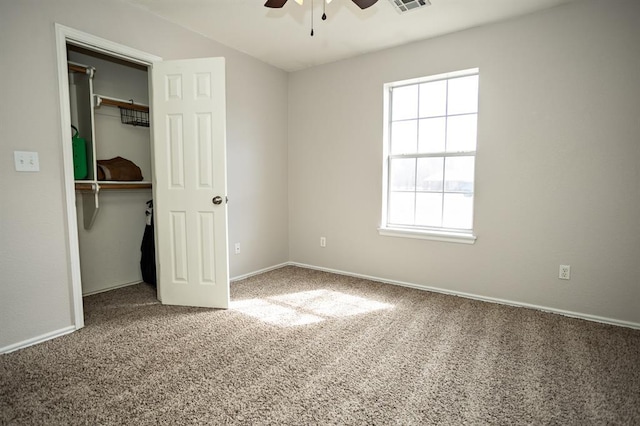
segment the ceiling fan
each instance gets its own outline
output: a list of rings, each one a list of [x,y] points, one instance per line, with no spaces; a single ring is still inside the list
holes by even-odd
[[[287,1],[288,0],[267,0],[264,6],[270,8],[282,8]],[[362,9],[365,9],[371,6],[377,2],[377,0],[352,0],[356,5]],[[298,4],[302,4],[304,0],[295,0]],[[331,0],[327,0],[328,4]]]

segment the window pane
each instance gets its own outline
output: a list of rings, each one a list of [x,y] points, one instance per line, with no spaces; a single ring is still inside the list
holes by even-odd
[[[391,159],[390,186],[392,191],[414,191],[415,187],[416,167],[416,159]]]
[[[443,191],[444,165],[444,158],[440,157],[435,158],[421,158],[417,160],[418,162],[416,189],[424,191]]]
[[[446,120],[443,116],[442,118],[423,119],[419,121],[419,129],[418,152],[423,153],[445,152],[445,130]]]
[[[460,116],[448,117],[447,122],[447,135],[446,152],[475,151],[476,147],[477,131],[477,115],[474,114]]]
[[[393,122],[391,130],[391,153],[395,154],[416,153],[417,147],[417,120],[408,120],[410,121]]]
[[[406,119],[417,118],[418,110],[418,86],[416,85],[401,87],[392,89],[392,121]]]
[[[472,229],[473,219],[475,150],[477,146],[478,102],[479,75],[469,75],[434,81],[427,81],[390,89],[389,103],[385,120],[389,126],[388,157],[386,161],[387,191],[386,204],[387,224],[419,229],[426,227],[466,231]]]
[[[416,193],[416,215],[415,219],[416,225],[439,227],[442,227],[442,200],[443,194],[439,193]]]
[[[468,77],[456,78],[449,80],[448,93],[448,109],[447,114],[454,114],[473,113],[477,112],[478,102],[478,75]]]
[[[470,156],[466,157],[448,157],[445,161],[445,180],[444,191],[458,192],[473,193],[474,183],[474,157]]]
[[[411,192],[391,192],[389,201],[390,205],[388,223],[403,225],[414,225],[415,195],[415,193]]]
[[[447,228],[466,229],[472,229],[473,213],[473,195],[461,194],[451,194],[445,193],[444,196],[443,223],[443,227]]]
[[[446,80],[420,84],[420,106],[419,111],[420,117],[444,116],[446,113],[447,85]]]

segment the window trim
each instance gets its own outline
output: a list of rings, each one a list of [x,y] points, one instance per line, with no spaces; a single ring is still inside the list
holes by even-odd
[[[386,226],[382,226],[377,229],[380,236],[400,237],[447,242],[469,244],[475,244],[477,236],[472,233],[444,231],[424,230],[409,228],[392,227]]]
[[[471,230],[455,230],[431,228],[421,228],[417,226],[400,226],[388,224],[389,170],[389,164],[391,156],[390,151],[390,97],[391,89],[405,86],[438,81],[479,74],[479,67],[435,75],[404,80],[383,84],[383,165],[382,206],[381,225],[378,229],[379,235],[384,236],[409,238],[468,244],[474,244],[477,238],[474,232],[473,224]],[[475,164],[477,148],[473,151],[457,153],[449,153],[448,156],[463,155],[473,155]],[[441,156],[441,153],[434,154],[417,154],[422,157]],[[476,193],[474,184],[474,222],[475,220],[475,197]],[[412,158],[416,156],[412,154]]]

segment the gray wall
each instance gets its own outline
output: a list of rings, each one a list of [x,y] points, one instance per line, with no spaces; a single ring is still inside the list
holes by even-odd
[[[288,261],[545,307],[639,325],[640,275],[640,142],[640,84],[640,57],[639,2],[629,0],[580,2],[514,20],[289,74],[118,1],[78,0],[0,2],[0,90],[5,100],[0,106],[0,348],[71,326],[71,302],[57,83],[54,31],[55,22],[169,59],[226,56],[227,64],[229,243],[241,242],[242,255],[230,255],[231,276],[238,276]],[[475,230],[478,237],[475,246],[379,236],[382,162],[382,84],[387,82],[479,66],[481,75]],[[39,151],[41,167],[40,173],[16,173],[12,164],[14,150]],[[572,265],[572,280],[558,281],[558,264]],[[327,236],[327,248],[319,248],[319,236]]]
[[[452,291],[534,305],[640,325],[640,119],[640,54],[640,1],[582,1],[521,18],[305,70],[291,74],[289,86],[289,153],[290,253],[294,262]],[[383,83],[476,67],[480,68],[479,134],[476,173],[475,231],[478,238],[475,245],[470,245],[380,236],[383,114],[382,91]],[[571,264],[571,281],[557,279],[559,264]],[[319,247],[319,236],[327,237],[327,248]]]
[[[0,348],[72,326],[69,259],[64,193],[62,148],[55,46],[55,22],[168,59],[225,56],[227,66],[227,138],[229,210],[229,243],[242,243],[242,255],[230,255],[230,276],[237,276],[288,261],[287,160],[287,73],[118,1],[78,0],[32,0],[4,1],[0,4],[0,90],[4,100],[0,105],[0,325]],[[14,170],[13,155],[14,150],[35,151],[39,153],[41,171],[37,173],[19,173]]]

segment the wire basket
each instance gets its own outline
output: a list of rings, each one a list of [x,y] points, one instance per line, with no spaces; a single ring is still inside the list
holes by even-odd
[[[134,126],[149,127],[149,115],[148,111],[143,111],[129,108],[119,107],[120,111],[121,118],[121,122],[124,124],[132,125]]]

